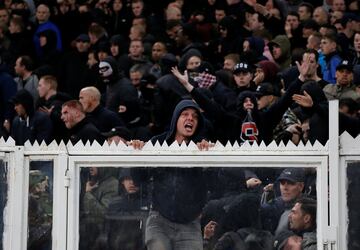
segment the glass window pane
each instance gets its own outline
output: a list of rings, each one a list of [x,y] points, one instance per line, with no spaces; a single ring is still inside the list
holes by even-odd
[[[198,246],[204,245],[205,249],[211,249],[218,244],[230,244],[229,248],[236,244],[229,232],[233,231],[239,238],[252,235],[258,240],[256,244],[267,245],[272,248],[275,240],[280,244],[288,237],[295,237],[295,233],[302,231],[312,232],[312,234],[304,235],[304,239],[316,244],[316,168],[301,169],[259,168],[183,168],[147,167],[132,168],[90,167],[81,169],[80,216],[80,236],[79,249],[143,249],[146,243],[150,249],[160,249],[163,245],[184,244],[184,249],[194,249]],[[296,199],[306,197],[310,199],[301,201],[304,206],[312,206],[310,210],[315,207],[315,214],[311,214],[312,221],[308,224],[297,224],[291,209],[295,207]],[[288,227],[289,219],[292,226]],[[227,243],[228,238],[233,240]]]
[[[360,178],[359,180],[360,172],[360,162],[356,162],[352,163],[349,163],[347,167],[347,178],[348,182],[347,193],[348,218],[349,223],[348,228],[348,250],[352,250],[359,249],[360,243],[359,234],[360,236],[360,198],[359,194],[360,190]]]
[[[28,244],[27,242],[28,249],[51,249],[51,244],[52,240],[51,238],[53,211],[53,161],[30,161],[29,182],[29,199],[28,222]]]
[[[8,189],[7,191],[8,185],[7,180],[8,170],[3,160],[0,160],[0,242],[3,242],[4,222],[4,209],[6,205],[7,201],[7,195]],[[0,246],[0,250],[4,249],[3,248],[2,243]]]

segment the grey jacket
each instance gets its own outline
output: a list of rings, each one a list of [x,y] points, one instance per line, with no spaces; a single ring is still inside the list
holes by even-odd
[[[316,250],[317,248],[317,241],[316,232],[307,232],[303,234],[303,238],[301,246],[303,250]]]
[[[34,103],[35,106],[39,97],[38,90],[38,85],[39,81],[38,77],[34,74],[31,75],[31,76],[26,79],[23,79],[19,77],[17,77],[13,80],[15,80],[17,84],[17,90],[25,89],[30,92],[30,93],[33,97]]]

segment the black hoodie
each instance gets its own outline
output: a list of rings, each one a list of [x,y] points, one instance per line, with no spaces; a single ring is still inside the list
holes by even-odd
[[[161,134],[153,137],[151,141],[154,145],[156,141],[158,141],[162,144],[165,140],[169,146],[171,144],[174,142],[175,138],[177,122],[180,115],[182,111],[188,108],[190,108],[194,109],[198,112],[199,116],[198,126],[194,134],[190,139],[195,142],[199,142],[203,139],[205,138],[203,133],[204,129],[204,119],[197,104],[191,100],[183,100],[179,102],[175,108],[171,121],[170,127],[168,131]]]
[[[21,104],[24,108],[26,112],[26,116],[22,117],[18,116],[15,117],[12,123],[11,131],[11,135],[14,139],[17,145],[22,145],[28,140],[32,143],[36,140],[39,144],[43,141],[49,143],[52,138],[53,126],[50,117],[46,114],[42,112],[35,111],[34,108],[33,99],[31,95],[27,90],[24,89],[17,92],[15,96],[12,98],[12,102],[16,105],[17,104]]]
[[[178,223],[187,223],[192,221],[199,217],[206,200],[207,188],[207,184],[209,180],[208,172],[201,168],[162,168],[146,168],[142,169],[136,168],[131,168],[131,173],[134,180],[137,185],[144,183],[152,178],[153,182],[152,198],[153,208],[170,221]],[[191,138],[194,142],[198,142],[203,138],[200,132],[203,127],[204,121],[197,104],[190,100],[182,100],[177,106],[173,114],[170,130],[158,136],[152,137],[151,142],[159,141],[162,144],[165,140],[170,145],[175,139],[176,125],[179,117],[182,111],[187,108],[194,108],[199,114],[199,119],[198,126],[194,134]]]

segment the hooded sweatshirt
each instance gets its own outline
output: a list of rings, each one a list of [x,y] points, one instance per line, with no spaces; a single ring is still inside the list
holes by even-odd
[[[100,74],[102,78],[104,83],[108,86],[106,87],[105,102],[105,107],[117,113],[118,113],[119,105],[128,105],[136,113],[132,114],[126,114],[133,119],[139,116],[139,107],[138,94],[136,88],[131,84],[130,80],[124,77],[120,74],[118,66],[115,60],[112,56],[108,56],[102,61],[101,61],[99,66],[100,70]],[[130,122],[132,120],[129,118],[129,121],[123,120],[126,122]]]
[[[200,168],[162,168],[146,168],[142,169],[136,168],[131,168],[131,174],[137,186],[152,179],[152,201],[153,209],[157,211],[164,217],[172,222],[181,223],[188,223],[199,217],[206,200],[207,183],[208,179],[207,172]],[[194,142],[200,141],[203,137],[200,133],[203,127],[204,122],[198,105],[190,100],[182,100],[176,107],[174,111],[169,131],[154,137],[151,140],[152,144],[158,141],[162,144],[165,140],[169,145],[175,140],[175,136],[177,121],[182,111],[188,108],[194,109],[198,112],[199,116],[198,126],[194,134],[191,138]]]
[[[53,126],[52,122],[49,116],[44,113],[34,110],[34,105],[32,96],[27,90],[23,89],[16,93],[12,100],[15,105],[20,104],[24,107],[26,114],[24,117],[16,116],[13,121],[11,129],[11,135],[14,139],[17,145],[23,145],[28,139],[32,143],[36,140],[39,144],[43,141],[49,143],[52,138]]]
[[[281,71],[287,68],[291,65],[291,45],[289,40],[286,35],[277,35],[268,45],[271,51],[272,51],[272,47],[275,45],[279,46],[281,49],[281,54],[280,58],[276,59],[275,58],[275,62],[279,65]]]
[[[196,110],[199,115],[198,126],[195,131],[195,133],[191,136],[190,140],[195,141],[193,142],[198,142],[204,139],[203,131],[204,127],[204,119],[201,113],[200,112],[200,107],[194,102],[190,100],[181,100],[177,105],[173,113],[171,121],[169,130],[157,136],[154,136],[151,140],[151,141],[154,145],[156,141],[158,141],[162,144],[165,140],[169,146],[171,144],[174,142],[177,128],[177,124],[178,118],[179,118],[182,111],[188,108],[192,108],[192,109]]]

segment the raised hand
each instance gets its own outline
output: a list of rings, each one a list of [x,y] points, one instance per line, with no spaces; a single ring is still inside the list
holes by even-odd
[[[304,95],[302,95],[296,94],[292,96],[293,101],[294,101],[298,104],[303,107],[309,108],[313,106],[313,101],[311,96],[305,91],[304,90]]]
[[[190,92],[191,92],[194,87],[189,83],[188,79],[189,79],[187,71],[185,70],[184,74],[181,74],[177,67],[172,67],[171,71],[174,75],[186,89]]]
[[[304,59],[301,65],[300,64],[297,60],[296,63],[297,67],[300,74],[299,73],[299,78],[301,81],[305,81],[306,80],[306,76],[309,74],[310,70],[310,65],[309,58]]]

